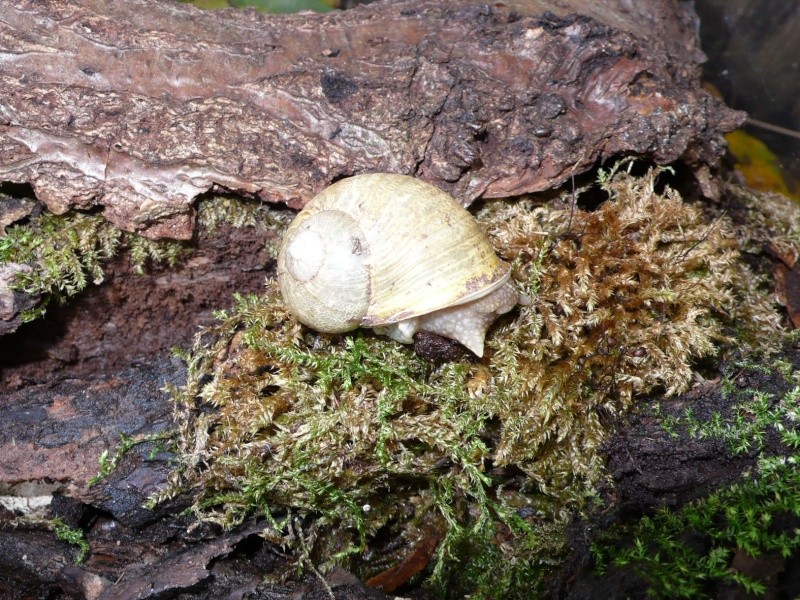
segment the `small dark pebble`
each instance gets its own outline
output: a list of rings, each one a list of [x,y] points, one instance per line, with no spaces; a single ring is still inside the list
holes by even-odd
[[[443,362],[455,361],[463,357],[466,351],[462,345],[455,341],[429,332],[421,331],[414,334],[414,351],[423,358],[430,361]]]

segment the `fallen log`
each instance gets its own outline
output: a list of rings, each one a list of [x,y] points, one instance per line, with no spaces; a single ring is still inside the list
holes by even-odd
[[[622,0],[478,4],[467,2],[386,2],[343,13],[274,17],[248,12],[203,13],[187,6],[142,0],[120,3],[53,0],[23,3],[0,0],[0,82],[0,181],[28,183],[51,212],[100,207],[114,225],[152,237],[190,238],[193,230],[193,202],[198,193],[223,188],[298,207],[329,182],[354,173],[382,170],[413,174],[446,188],[463,202],[548,189],[606,159],[633,152],[660,164],[681,161],[692,168],[707,195],[715,194],[710,173],[724,148],[721,136],[743,119],[700,89],[697,65],[701,58],[690,7],[665,0],[634,5]],[[76,553],[48,531],[2,530],[0,570],[16,576],[0,582],[0,592],[153,597],[189,591],[200,597],[239,597],[258,589],[264,572],[272,572],[278,551],[256,536],[251,523],[225,537],[205,526],[192,530],[179,502],[152,513],[140,504],[166,481],[169,456],[148,457],[149,446],[127,454],[111,477],[89,489],[103,450],[114,448],[119,434],[146,435],[168,428],[171,407],[162,385],[180,380],[180,366],[167,360],[165,336],[184,342],[189,325],[179,323],[187,312],[209,314],[213,298],[233,288],[224,271],[241,270],[242,251],[192,266],[201,269],[141,281],[142,294],[130,302],[124,268],[97,292],[96,299],[67,317],[65,340],[53,340],[37,360],[49,366],[19,365],[8,369],[0,416],[0,488],[7,497],[25,498],[30,489],[42,503],[54,497],[49,514],[85,532],[91,551],[87,565],[70,565]],[[664,449],[681,443],[666,439],[657,420],[644,418],[621,430],[608,449],[612,476],[621,490],[617,507],[634,514],[666,501],[676,504],[694,497],[699,484],[709,489],[732,480],[753,463],[719,454],[719,443],[688,443],[672,455]],[[367,593],[352,579],[342,575],[333,593]],[[304,592],[297,586],[262,592],[262,597],[281,598]],[[261,275],[238,274],[234,287],[260,286]],[[578,558],[562,582],[587,564],[588,551]],[[176,296],[152,294],[145,286],[183,290]],[[111,321],[122,325],[118,337],[101,327]],[[7,525],[14,516],[0,509],[0,521]],[[240,249],[245,245],[232,234],[230,244]],[[308,593],[325,598],[322,585]],[[162,310],[179,303],[185,312]],[[22,346],[6,346],[5,358]],[[702,467],[689,479],[694,462]]]
[[[223,188],[298,207],[333,180],[360,172],[384,171],[413,174],[447,189],[466,205],[477,197],[504,197],[553,188],[602,160],[624,154],[639,154],[661,164],[682,160],[695,169],[707,195],[716,193],[706,170],[716,165],[723,150],[722,133],[739,126],[745,115],[730,110],[700,88],[698,62],[701,58],[690,9],[662,0],[638,9],[624,1],[492,4],[465,2],[385,2],[336,13],[270,16],[244,11],[202,12],[190,6],[146,0],[118,3],[53,0],[23,3],[1,0],[0,5],[0,82],[4,91],[0,106],[0,181],[31,184],[39,200],[54,212],[103,206],[106,217],[118,227],[152,237],[191,238],[194,198],[210,189]]]

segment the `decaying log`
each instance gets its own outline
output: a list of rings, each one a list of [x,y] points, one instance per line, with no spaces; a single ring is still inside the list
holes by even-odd
[[[70,584],[83,589],[99,586],[107,598],[156,598],[166,590],[178,591],[208,580],[213,569],[217,587],[205,589],[203,598],[226,597],[236,586],[256,590],[262,578],[253,575],[253,562],[279,559],[279,551],[261,541],[248,549],[248,560],[231,554],[233,546],[261,529],[252,523],[223,536],[207,527],[192,532],[191,517],[181,515],[181,500],[152,512],[141,507],[144,499],[164,484],[169,469],[168,456],[149,458],[149,446],[126,455],[115,472],[94,488],[86,488],[87,478],[95,473],[100,448],[114,443],[114,430],[131,434],[158,431],[166,425],[170,408],[167,396],[157,390],[167,381],[176,381],[173,365],[157,368],[142,366],[88,379],[88,384],[65,379],[8,394],[6,407],[0,413],[0,489],[22,495],[23,483],[55,482],[49,493],[69,494],[53,505],[52,512],[67,522],[82,523],[93,551],[90,560],[79,570],[70,563],[76,552],[54,543],[52,533],[5,530],[0,535],[0,573],[18,568],[19,552],[28,552],[27,577],[41,577],[41,585],[66,589]],[[552,597],[596,598],[627,597],[618,588],[643,582],[624,577],[601,581],[593,571],[589,547],[593,537],[606,528],[662,506],[680,506],[736,479],[755,466],[758,450],[736,456],[720,440],[690,437],[681,429],[677,440],[664,430],[660,418],[646,407],[621,425],[606,447],[614,492],[609,505],[590,519],[591,529],[581,520],[574,525],[574,554],[553,582]],[[662,415],[680,417],[689,404],[698,416],[731,411],[730,403],[716,381],[683,395],[660,401]],[[779,399],[789,385],[780,373],[755,369],[736,372],[736,385],[770,391]],[[765,440],[767,455],[781,450],[777,434]],[[298,592],[294,585],[267,598],[284,599]],[[346,578],[336,585],[351,586],[348,593],[361,588],[356,580]],[[785,359],[800,366],[800,353],[790,350]],[[233,577],[231,563],[246,571]],[[88,527],[86,513],[95,515]],[[0,510],[0,526],[7,521]],[[382,597],[371,592],[361,597]],[[155,585],[144,590],[143,581]]]
[[[635,152],[662,164],[679,160],[694,169],[707,194],[714,194],[708,175],[722,154],[722,134],[743,120],[700,89],[697,64],[701,61],[690,4],[661,0],[641,4],[622,0],[525,0],[503,3],[393,1],[327,15],[270,16],[234,11],[207,13],[166,1],[0,0],[0,180],[31,184],[39,200],[54,212],[99,207],[113,224],[154,237],[189,238],[193,229],[192,199],[208,189],[225,188],[298,207],[326,184],[348,174],[379,170],[415,174],[450,191],[462,201],[542,190],[558,185],[603,159]],[[181,365],[168,359],[168,334],[181,341],[217,307],[210,299],[260,287],[264,272],[263,239],[244,239],[228,231],[214,252],[196,254],[186,267],[139,281],[125,281],[130,272],[111,266],[107,284],[50,321],[63,330],[59,339],[46,338],[36,364],[16,365],[0,396],[0,496],[31,505],[53,499],[49,514],[85,531],[93,552],[85,566],[72,565],[76,551],[47,531],[3,528],[0,540],[1,595],[159,598],[188,591],[198,597],[329,597],[313,576],[303,584],[266,590],[261,580],[281,556],[257,535],[252,522],[226,535],[179,515],[185,498],[152,512],[141,507],[146,497],[165,483],[170,457],[149,458],[150,445],[129,452],[109,479],[88,488],[103,449],[113,450],[120,434],[154,433],[169,427],[171,406],[162,386],[181,382]],[[733,460],[712,442],[666,441],[656,419],[641,418],[622,428],[608,448],[610,471],[619,491],[616,515],[695,497],[697,480],[682,479],[695,460],[708,487],[732,480],[752,459]],[[21,343],[39,344],[30,328],[4,339],[0,362],[35,352]],[[338,597],[381,597],[344,573],[327,582]],[[27,299],[0,292],[0,310],[18,313]],[[561,581],[586,566],[586,551]],[[30,383],[66,366],[57,378]],[[0,505],[0,526],[13,517]]]
[[[87,482],[98,473],[98,458],[102,452],[117,445],[120,434],[139,435],[166,429],[171,421],[171,409],[161,389],[166,382],[178,382],[181,376],[180,362],[163,361],[160,367],[135,368],[112,375],[55,381],[27,387],[5,395],[0,412],[0,485],[7,490],[26,482],[47,481],[60,483],[60,490],[76,493],[87,488]]]
[[[31,183],[38,197],[53,212],[102,205],[111,223],[153,237],[190,238],[193,219],[192,200],[205,190],[221,187],[298,207],[335,179],[367,170],[415,174],[450,191],[465,204],[478,197],[501,197],[552,188],[606,158],[625,153],[642,154],[659,163],[683,160],[697,171],[708,195],[715,193],[706,171],[717,163],[723,147],[721,133],[735,128],[743,118],[700,89],[697,64],[701,58],[690,7],[667,0],[636,4],[622,0],[500,3],[389,1],[338,13],[272,16],[240,11],[208,12],[159,0],[120,2],[48,0],[24,3],[0,0],[0,181]]]

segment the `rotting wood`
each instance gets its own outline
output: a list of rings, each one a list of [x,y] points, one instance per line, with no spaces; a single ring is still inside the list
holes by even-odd
[[[298,207],[332,180],[359,172],[384,171],[413,174],[442,187],[466,204],[478,197],[502,197],[553,188],[608,157],[634,153],[664,164],[681,160],[694,167],[707,195],[716,192],[706,170],[716,165],[723,149],[722,133],[738,126],[745,115],[730,110],[700,88],[697,61],[701,59],[690,9],[662,0],[635,9],[624,0],[502,3],[389,1],[335,13],[269,16],[246,11],[203,12],[189,6],[154,0],[109,3],[94,0],[25,2],[0,0],[0,86],[0,181],[32,184],[38,198],[53,212],[103,205],[106,217],[117,226],[153,237],[189,238],[192,233],[194,198],[204,191],[221,187]]]
[[[660,161],[684,160],[713,188],[707,173],[721,155],[721,134],[742,119],[700,90],[697,75],[698,49],[685,3],[563,2],[559,13],[545,17],[541,3],[510,3],[505,7],[465,3],[397,2],[326,16],[267,17],[253,13],[202,13],[188,7],[138,0],[122,3],[49,1],[23,4],[0,0],[0,48],[11,49],[10,57],[0,64],[0,180],[31,182],[40,199],[53,211],[102,205],[113,223],[156,237],[188,237],[192,227],[191,200],[201,191],[217,185],[297,206],[334,178],[370,169],[414,173],[453,192],[465,203],[480,195],[499,196],[555,186],[602,159],[629,151]],[[96,521],[76,520],[89,534],[95,559],[80,570],[69,565],[69,548],[50,553],[51,532],[8,534],[0,563],[8,571],[21,565],[22,548],[36,565],[17,571],[32,590],[61,592],[107,585],[127,572],[142,578],[164,574],[151,552],[168,539],[173,543],[163,556],[177,557],[193,544],[200,560],[213,559],[218,587],[195,597],[222,597],[251,590],[229,573],[234,559],[202,549],[215,542],[213,532],[198,533],[192,541],[173,517],[140,508],[147,491],[162,483],[167,469],[130,456],[114,476],[88,493],[84,483],[95,471],[100,450],[113,446],[118,432],[143,433],[165,425],[170,408],[159,388],[176,370],[160,354],[151,358],[159,367],[143,367],[26,386],[6,394],[0,420],[0,450],[35,439],[28,455],[0,452],[3,481],[12,488],[26,481],[53,480]],[[711,487],[720,472],[730,481],[738,467],[703,444],[688,445],[679,458],[631,441],[661,438],[657,422],[644,421],[644,432],[623,429],[611,457],[623,494],[642,485],[656,503],[665,498],[682,500],[686,481],[666,482],[650,489],[634,467],[664,458],[688,469],[695,449],[706,467],[701,474]],[[172,592],[206,580],[208,570],[197,565]],[[122,578],[119,589],[134,589],[136,582]],[[293,597],[290,589],[264,598]],[[567,16],[575,9],[588,17]],[[86,314],[73,317],[85,326]]]
[[[48,481],[60,483],[63,490],[85,490],[88,482],[99,471],[98,459],[101,453],[116,446],[120,435],[143,435],[168,428],[171,421],[171,406],[161,388],[168,382],[178,382],[182,373],[176,365],[164,360],[161,367],[142,367],[103,376],[58,380],[26,387],[16,392],[4,394],[0,412],[0,486],[14,486],[28,482]]]

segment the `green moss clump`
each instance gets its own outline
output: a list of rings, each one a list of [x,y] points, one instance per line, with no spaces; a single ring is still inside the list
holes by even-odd
[[[252,227],[271,231],[284,229],[290,220],[289,210],[277,211],[258,202],[245,200],[232,196],[215,196],[200,203],[197,215],[197,225],[201,235],[212,233],[222,224],[226,224],[235,228]]]
[[[800,551],[800,532],[772,527],[774,523],[788,515],[800,518],[800,456],[761,458],[755,475],[698,501],[693,502],[676,511],[661,509],[653,517],[644,517],[632,527],[614,533],[617,538],[633,540],[629,546],[619,551],[610,550],[599,543],[595,548],[595,558],[604,569],[607,564],[632,568],[645,577],[649,583],[648,594],[654,598],[711,598],[714,584],[722,583],[741,587],[749,594],[760,598],[766,591],[765,584],[730,566],[736,552],[755,558],[772,553],[787,558]]]
[[[48,304],[53,301],[63,303],[86,288],[89,283],[100,284],[104,279],[104,265],[124,248],[129,250],[134,271],[141,273],[148,262],[165,262],[173,267],[187,251],[186,244],[172,241],[152,241],[118,229],[109,223],[100,215],[73,213],[62,215],[43,213],[26,223],[10,226],[0,241],[0,265],[10,263],[25,264],[32,268],[20,272],[12,283],[13,288],[41,298],[40,305],[20,315],[25,323],[43,315]]]
[[[43,213],[25,222],[8,227],[5,235],[0,236],[0,265],[12,263],[26,265],[31,268],[21,270],[14,279],[12,288],[42,299],[37,306],[20,315],[25,323],[43,315],[49,303],[55,301],[62,304],[86,288],[91,283],[98,285],[104,280],[104,266],[115,256],[127,253],[134,272],[142,275],[149,264],[165,264],[173,268],[191,252],[191,243],[170,240],[152,240],[120,230],[105,220],[103,216],[73,212],[62,215]],[[258,227],[270,232],[284,228],[287,218],[280,212],[269,211],[261,204],[230,197],[220,196],[203,200],[198,207],[198,230],[200,235],[209,235],[223,222],[238,227]],[[278,236],[274,235],[269,239],[276,240]]]
[[[721,439],[727,443],[732,454],[741,454],[749,452],[763,452],[766,440],[770,432],[774,432],[788,453],[800,449],[800,431],[794,425],[800,415],[800,387],[796,387],[778,399],[772,394],[760,390],[748,389],[727,392],[731,403],[726,415],[716,410],[709,418],[701,420],[696,417],[691,406],[686,408],[683,415],[677,418],[663,417],[662,424],[677,437],[677,429],[684,429],[689,436],[705,439]],[[722,383],[724,390],[730,380],[726,379]]]
[[[313,561],[343,560],[347,555],[364,553],[378,530],[400,536],[407,545],[382,557],[383,562],[397,562],[409,548],[433,535],[444,539],[438,550],[442,575],[451,560],[476,547],[493,548],[496,535],[507,535],[510,547],[528,544],[544,531],[516,513],[524,505],[513,485],[498,495],[496,486],[505,479],[489,473],[491,454],[486,438],[492,427],[489,415],[469,392],[470,380],[480,366],[456,363],[436,367],[416,356],[409,348],[372,336],[357,334],[340,340],[308,333],[283,310],[275,284],[270,282],[265,297],[239,297],[233,310],[219,314],[221,324],[201,337],[194,352],[186,356],[190,366],[188,385],[173,391],[179,409],[181,470],[175,473],[176,486],[161,498],[186,485],[200,485],[195,508],[204,518],[230,527],[254,511],[260,511],[273,522],[275,539],[280,539],[279,515],[302,523],[302,536],[315,541]],[[535,581],[534,555],[501,552],[505,559],[511,559],[525,579]],[[285,541],[297,548],[297,533],[287,528]],[[500,572],[474,574],[497,583]],[[560,545],[556,536],[547,545]]]
[[[8,227],[5,236],[0,237],[0,264],[13,263],[26,264],[33,268],[19,273],[13,283],[14,288],[36,296],[45,296],[41,305],[22,315],[23,321],[29,321],[43,314],[49,300],[63,301],[83,290],[89,282],[100,283],[103,279],[102,264],[116,254],[120,244],[121,232],[110,226],[99,216],[76,214],[65,216],[44,214],[34,218],[27,224]]]
[[[80,564],[85,561],[90,551],[90,546],[85,537],[84,532],[80,529],[70,527],[60,519],[54,517],[50,522],[54,532],[59,540],[64,541],[77,547],[78,551],[78,555],[75,560],[76,564]]]
[[[655,193],[656,170],[639,179],[619,172],[604,173],[599,183],[611,198],[593,213],[530,203],[490,204],[477,216],[501,255],[514,264],[514,278],[535,301],[493,329],[484,360],[432,365],[415,356],[409,348],[364,332],[335,337],[314,334],[297,323],[284,309],[274,282],[261,297],[238,298],[235,308],[219,314],[219,324],[203,332],[185,358],[189,366],[187,385],[172,392],[176,401],[180,465],[160,499],[194,488],[196,513],[229,527],[258,510],[270,520],[273,539],[282,540],[322,566],[346,560],[365,577],[396,563],[422,541],[436,536],[440,541],[431,577],[445,589],[478,597],[531,597],[563,550],[562,525],[592,497],[605,472],[599,449],[609,432],[600,415],[619,415],[630,407],[637,395],[660,389],[670,394],[687,388],[694,376],[693,361],[726,348],[733,339],[764,340],[761,351],[777,343],[778,317],[770,298],[759,289],[757,279],[739,260],[731,225],[724,218],[709,223],[698,208],[685,204],[673,190]],[[390,548],[381,547],[380,538],[403,542]]]
[[[775,348],[779,342],[779,320],[770,295],[760,290],[758,278],[740,262],[731,224],[723,218],[709,223],[699,209],[683,202],[673,189],[658,195],[654,189],[657,171],[638,179],[619,172],[602,175],[599,183],[611,198],[594,212],[529,208],[522,205],[497,205],[485,213],[495,245],[506,259],[515,263],[517,279],[529,283],[535,306],[491,340],[492,368],[498,385],[486,398],[486,406],[505,424],[495,454],[496,463],[520,465],[542,490],[574,502],[580,493],[590,494],[603,472],[603,462],[596,450],[607,434],[599,415],[618,415],[630,407],[636,395],[661,390],[669,395],[687,389],[695,374],[693,366],[698,358],[714,355],[732,341],[751,343],[750,347]]]

